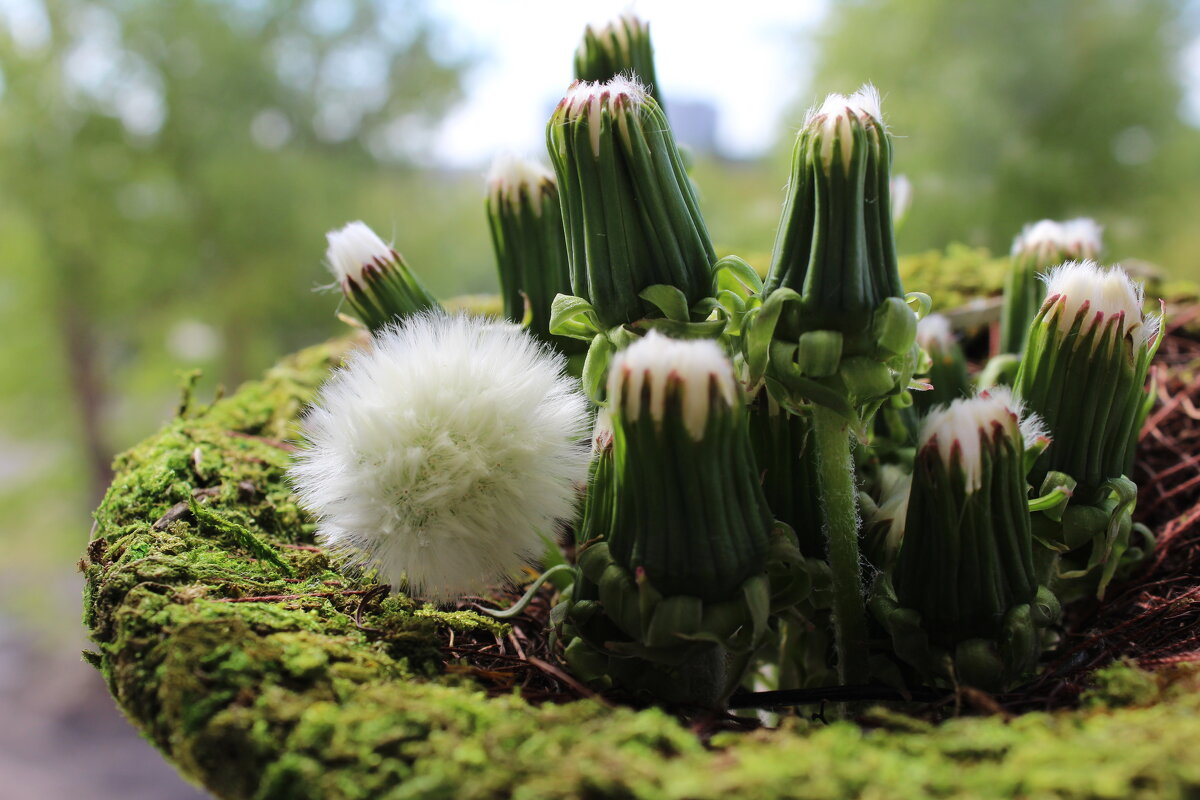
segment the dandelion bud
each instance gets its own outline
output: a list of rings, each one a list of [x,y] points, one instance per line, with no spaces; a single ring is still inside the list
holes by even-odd
[[[939,314],[929,314],[918,322],[916,332],[917,343],[931,357],[928,378],[931,390],[913,393],[914,404],[920,411],[927,411],[938,405],[943,405],[969,395],[971,386],[964,357],[948,318]]]
[[[807,416],[787,412],[764,390],[759,390],[749,407],[749,430],[766,500],[776,519],[789,525],[797,535],[801,551],[807,556],[822,557],[826,549],[822,532],[823,516],[817,489],[816,467],[811,434],[811,423]]]
[[[762,571],[772,518],[759,485],[742,402],[730,363],[714,341],[675,341],[654,332],[615,356],[607,388],[612,405],[617,495],[608,545],[613,558],[632,572],[641,569],[660,593],[696,595],[706,600],[727,600],[744,581]]]
[[[1143,290],[1118,267],[1103,269],[1093,262],[1070,262],[1052,270],[1046,278],[1047,296],[1029,330],[1028,340],[1016,378],[1016,391],[1025,404],[1044,420],[1054,440],[1038,460],[1030,477],[1036,487],[1051,470],[1068,474],[1079,484],[1075,495],[1089,499],[1104,482],[1129,473],[1139,431],[1152,401],[1145,387],[1148,369],[1159,342],[1158,318],[1143,315]]]
[[[325,256],[329,267],[358,317],[372,332],[376,332],[388,323],[427,309],[440,308],[438,302],[411,272],[400,254],[384,242],[363,222],[357,220],[327,234],[328,248]]]
[[[439,602],[484,589],[515,574],[544,551],[544,536],[552,536],[556,525],[575,516],[576,484],[586,476],[587,454],[578,443],[586,428],[588,402],[563,372],[564,361],[514,325],[476,318],[425,312],[377,332],[373,349],[358,353],[326,383],[302,424],[306,442],[289,473],[302,503],[318,520],[317,540],[350,563],[378,570],[380,581]]]
[[[557,107],[548,125],[547,140],[560,192],[573,294],[591,302],[601,322],[609,327],[643,318],[655,308],[638,296],[648,286],[663,284],[679,288],[690,305],[709,295],[711,288],[710,266],[717,261],[698,204],[670,129],[658,103],[635,81],[619,76],[606,83],[575,82]]]
[[[1061,222],[1046,219],[1026,226],[1013,242],[1011,264],[1006,278],[1001,319],[1001,352],[1018,354],[1022,352],[1029,324],[1045,297],[1045,288],[1041,276],[1051,267],[1069,260],[1097,259],[1101,249],[1101,227],[1090,218],[1078,218]]]
[[[500,277],[501,292],[505,316],[516,323],[525,321],[528,301],[529,329],[540,338],[550,340],[548,327],[552,302],[556,294],[570,294],[570,281],[563,227],[557,188],[553,174],[538,164],[503,155],[495,161],[488,176],[486,208]],[[556,343],[570,340],[555,339]]]
[[[794,147],[791,179],[764,293],[786,286],[802,295],[808,327],[860,332],[870,323],[870,315],[886,298],[902,296],[895,255],[890,198],[891,139],[883,123],[878,92],[869,84],[850,96],[830,94],[821,106],[810,109]]]
[[[648,23],[631,13],[625,13],[601,26],[587,25],[582,40],[574,55],[575,79],[600,83],[607,82],[620,75],[629,76],[646,87],[649,94],[662,106],[662,98],[657,85],[653,52]]]
[[[1036,623],[1044,626],[1054,610],[1039,608],[1030,619],[1030,605],[1054,602],[1040,597],[1033,564],[1031,526],[1025,477],[1025,451],[1043,436],[1035,416],[1022,419],[1020,407],[1003,388],[937,409],[925,419],[920,433],[901,544],[892,579],[897,607],[883,617],[901,653],[910,652],[904,622],[919,618],[919,626],[930,647],[953,654],[960,674],[966,672],[973,684],[993,688],[1020,677],[1036,663],[1039,635]],[[936,658],[913,665],[926,669],[937,663]]]

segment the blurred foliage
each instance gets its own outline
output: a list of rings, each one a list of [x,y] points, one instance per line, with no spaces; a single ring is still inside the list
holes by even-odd
[[[915,186],[914,203],[899,240],[909,253],[960,240],[1004,253],[1024,223],[1046,217],[1095,216],[1106,228],[1107,257],[1137,256],[1158,261],[1177,273],[1200,277],[1200,236],[1192,222],[1200,212],[1200,134],[1181,120],[1180,52],[1194,34],[1195,5],[1178,0],[1018,0],[1001,3],[966,3],[953,0],[856,0],[831,5],[828,19],[818,32],[814,98],[828,91],[849,91],[870,80],[882,90],[885,114],[897,140],[896,170],[909,175]]]
[[[0,264],[0,415],[0,474],[7,478],[0,496],[12,564],[35,554],[69,563],[85,539],[88,512],[105,482],[111,453],[148,434],[172,412],[172,371],[201,364],[205,391],[252,376],[283,353],[337,332],[336,298],[307,290],[329,280],[321,265],[323,232],[357,217],[401,238],[410,226],[429,236],[449,233],[465,198],[455,181],[431,181],[409,166],[428,144],[432,125],[459,95],[460,63],[445,60],[427,10],[416,0],[179,0],[29,1],[0,8]],[[429,283],[444,292],[488,289],[445,271],[430,269]],[[408,253],[415,263],[446,257],[443,249],[429,245]],[[18,581],[6,575],[4,594],[18,595]]]

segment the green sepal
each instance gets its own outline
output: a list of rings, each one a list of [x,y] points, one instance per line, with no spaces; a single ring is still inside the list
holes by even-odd
[[[687,299],[683,292],[674,286],[663,284],[656,284],[647,287],[637,294],[640,298],[650,303],[660,310],[668,320],[686,323],[691,321],[690,312]]]
[[[915,341],[917,317],[906,301],[898,297],[889,297],[874,311],[871,332],[877,346],[887,353],[893,355],[902,355],[910,349]]]
[[[1052,471],[1045,478],[1040,489],[1040,496],[1029,501],[1028,505],[1030,512],[1040,512],[1048,518],[1057,522],[1061,520],[1068,503],[1073,496],[1076,485],[1076,481],[1066,474]],[[1026,457],[1026,472],[1032,465],[1032,459]],[[1036,460],[1037,452],[1032,456]]]
[[[795,361],[800,373],[813,378],[828,377],[836,374],[841,361],[843,348],[843,336],[839,331],[816,330],[802,333],[798,340]]]
[[[592,304],[584,298],[560,293],[556,295],[552,303],[548,329],[551,334],[588,341],[592,341],[597,334],[605,332]]]
[[[800,302],[800,295],[791,289],[781,288],[766,297],[761,306],[747,312],[744,324],[744,355],[749,369],[748,382],[751,387],[756,386],[766,373],[770,357],[771,346],[780,317],[787,302]]]
[[[604,333],[598,333],[592,339],[588,349],[581,377],[581,383],[583,390],[589,399],[598,404],[602,402],[609,368],[615,348],[610,339]]]

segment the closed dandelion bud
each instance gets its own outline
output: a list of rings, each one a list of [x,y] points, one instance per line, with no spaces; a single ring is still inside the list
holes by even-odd
[[[826,548],[822,532],[823,516],[817,489],[816,467],[811,436],[811,424],[806,416],[790,413],[781,408],[765,390],[760,390],[749,405],[749,431],[765,497],[775,518],[791,527],[797,535],[801,551],[807,556],[822,557]]]
[[[1013,242],[1011,263],[1005,283],[1001,320],[1001,353],[1020,354],[1023,350],[1028,327],[1046,295],[1042,276],[1052,267],[1067,261],[1091,260],[1098,257],[1101,249],[1101,227],[1090,218],[1079,218],[1061,222],[1046,219],[1026,226]]]
[[[354,311],[366,327],[374,333],[390,322],[403,319],[418,312],[440,307],[437,301],[411,272],[400,254],[384,242],[364,222],[356,221],[327,234],[328,247],[326,255],[328,266]]]
[[[761,489],[746,427],[746,413],[730,363],[714,341],[675,341],[653,332],[617,355],[610,371],[608,390],[612,405],[616,497],[612,527],[607,539],[612,558],[632,572],[641,570],[656,590],[665,595],[685,594],[711,601],[729,599],[745,580],[763,571],[772,518]]]
[[[601,323],[609,327],[642,319],[655,308],[638,296],[647,287],[664,283],[681,290],[689,306],[709,295],[711,288],[710,268],[716,259],[703,218],[669,126],[657,102],[635,81],[619,76],[606,83],[576,82],[557,106],[547,129],[548,148],[558,180],[573,294],[591,302]]]
[[[832,93],[821,106],[810,109],[793,150],[791,181],[763,294],[784,286],[802,295],[804,328],[839,330],[849,335],[860,334],[870,325],[872,313],[887,299],[903,295],[897,268],[890,203],[891,139],[882,120],[879,95],[875,88],[867,85],[849,97]]]
[[[657,85],[653,52],[648,23],[631,13],[626,13],[601,26],[587,25],[574,57],[575,78],[579,80],[602,83],[621,75],[629,76],[646,87],[647,91],[661,106],[663,101]]]
[[[921,427],[901,547],[893,579],[899,603],[919,612],[936,640],[949,641],[996,634],[1004,616],[1011,607],[1030,602],[1036,591],[1032,562],[1032,541],[1024,467],[1024,450],[1039,433],[1036,418],[1020,419],[1020,408],[1003,389],[956,402],[929,415]]]
[[[1143,315],[1143,290],[1118,267],[1105,269],[1090,261],[1070,262],[1052,270],[1046,278],[1047,296],[1029,330],[1028,340],[1016,378],[1016,392],[1025,404],[1045,421],[1053,441],[1036,463],[1030,479],[1038,487],[1050,471],[1065,473],[1077,482],[1076,496],[1088,503],[1103,483],[1130,473],[1137,437],[1153,399],[1145,387],[1149,366],[1160,340],[1158,318]]]
[[[944,666],[934,652],[950,654],[958,676],[977,686],[997,689],[1031,670],[1039,653],[1040,630],[1056,615],[1054,599],[1038,587],[1034,571],[1031,526],[1025,477],[1026,448],[1035,446],[1043,436],[1037,417],[1022,418],[1020,407],[1003,388],[971,398],[958,400],[930,414],[922,424],[899,552],[891,578],[895,605],[880,616],[893,635],[897,652],[920,669],[936,673]]]
[[[564,360],[513,324],[480,318],[425,311],[377,333],[372,348],[355,354],[322,388],[316,403],[303,419],[302,432],[305,442],[289,472],[302,504],[318,520],[317,541],[352,564],[377,571],[379,581],[428,599],[445,602],[511,577],[544,552],[544,537],[552,536],[561,521],[574,519],[578,485],[587,475],[587,451],[578,444],[586,429],[588,402],[563,371]]]
[[[616,684],[670,702],[719,707],[740,682],[754,653],[763,643],[771,610],[791,606],[808,596],[815,571],[802,557],[789,530],[773,524],[763,496],[746,427],[746,410],[729,360],[713,340],[672,340],[653,331],[616,355],[609,373],[610,406],[597,419],[589,496],[577,538],[579,575],[561,618],[566,660],[580,678],[602,685]]]
[[[570,279],[558,192],[553,174],[535,163],[503,155],[495,161],[488,176],[486,209],[498,268],[505,316],[516,323],[524,322],[528,311],[530,331],[544,340],[550,341],[549,326],[551,305],[556,294],[570,294]],[[554,338],[555,343],[571,341]]]
[[[929,391],[913,392],[914,405],[921,411],[927,411],[938,405],[943,405],[970,395],[971,385],[964,357],[948,318],[939,314],[930,314],[918,321],[916,335],[918,344],[930,357],[928,380],[932,387]]]

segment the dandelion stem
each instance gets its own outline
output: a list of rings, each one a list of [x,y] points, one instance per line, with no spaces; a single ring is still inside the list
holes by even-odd
[[[857,499],[850,457],[850,440],[847,422],[835,412],[818,404],[813,405],[813,427],[819,486],[824,508],[829,559],[833,582],[833,616],[837,653],[837,663],[840,682],[846,686],[867,683],[867,630],[859,554]]]

